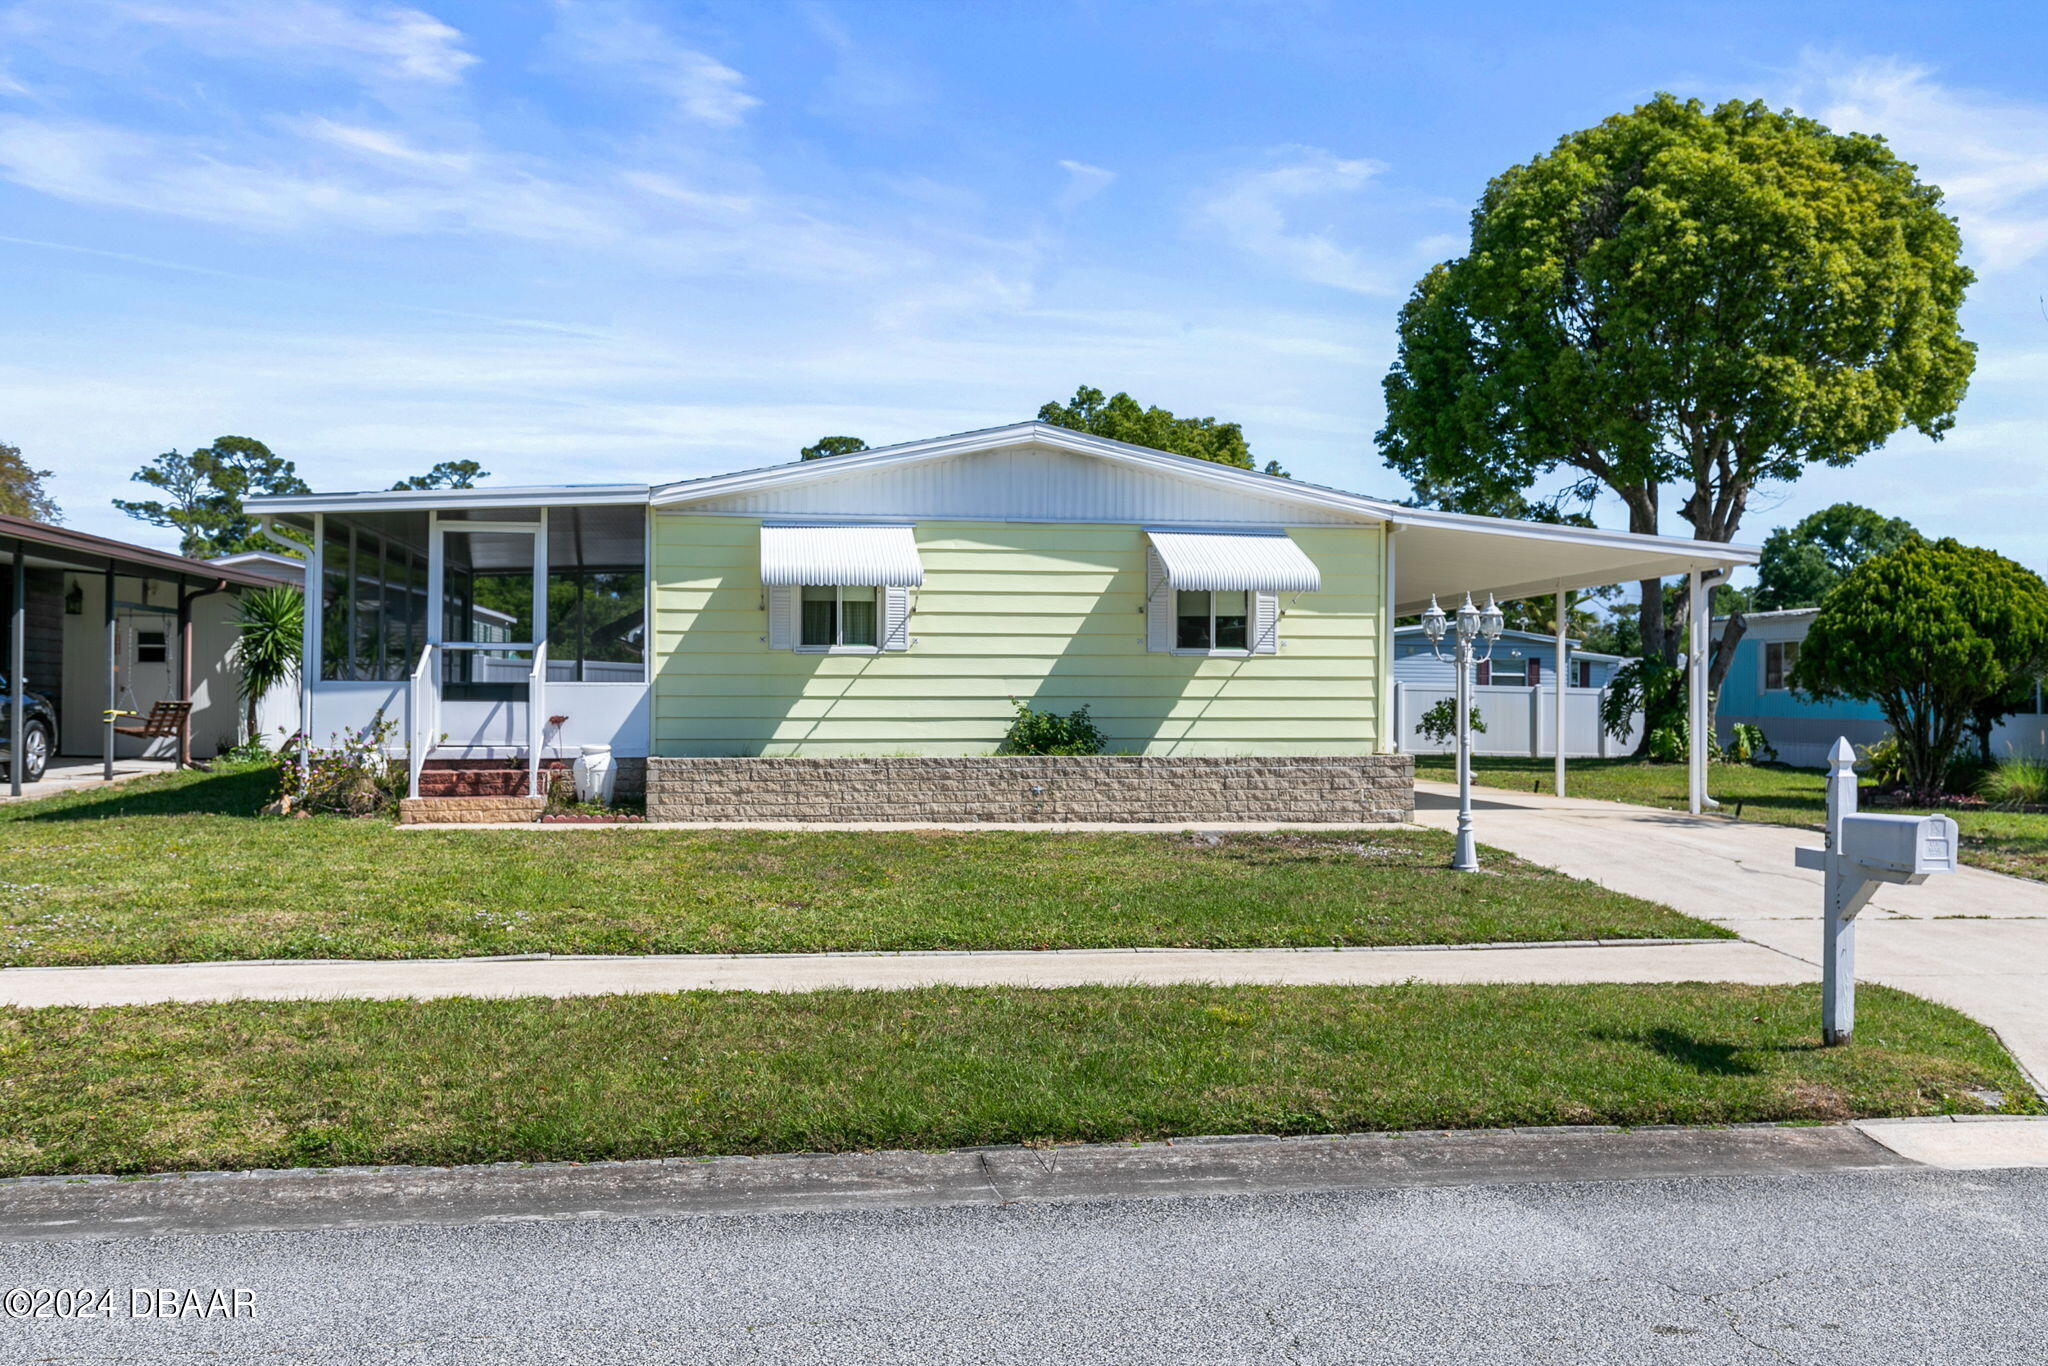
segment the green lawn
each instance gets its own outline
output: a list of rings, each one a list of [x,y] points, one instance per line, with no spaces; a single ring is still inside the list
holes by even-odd
[[[1053,948],[1127,946],[1377,945],[1641,937],[1722,937],[1725,932],[1667,909],[1493,852],[1483,878],[1447,872],[1448,835],[1388,828],[1237,836],[991,832],[724,832],[603,829],[402,832],[383,820],[253,818],[270,781],[262,769],[177,775],[0,809],[0,965],[43,965],[310,957],[381,958],[502,954]]]
[[[1892,990],[1865,987],[1852,1046],[1819,1048],[1815,987],[1657,986],[998,988],[766,995],[714,993],[552,1000],[272,1003],[0,1012],[0,1175],[387,1163],[444,1164],[1142,1139],[1233,1132],[1301,1133],[1576,1123],[1715,1123],[1981,1111],[1977,1087],[2033,1104],[2011,1062],[1987,1031],[1955,1011]]]
[[[1741,819],[1819,828],[1825,821],[1824,776],[1820,770],[1724,764],[1711,767],[1708,790],[1722,804],[1724,813]],[[1990,870],[2048,881],[2048,814],[1980,809],[1944,809],[1958,821],[1965,862]],[[1687,779],[1684,765],[1643,763],[1625,759],[1575,759],[1568,762],[1567,792],[1570,796],[1622,801],[1681,810],[1687,806]],[[1474,756],[1474,782],[1519,791],[1553,792],[1553,763],[1550,759]],[[1417,777],[1455,782],[1455,771],[1449,755],[1416,756]]]

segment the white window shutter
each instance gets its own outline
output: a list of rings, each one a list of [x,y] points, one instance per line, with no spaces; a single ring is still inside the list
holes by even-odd
[[[795,611],[795,589],[789,586],[775,586],[767,588],[768,620],[767,641],[770,649],[789,650],[796,648]]]
[[[909,589],[901,587],[882,588],[882,648],[886,650],[905,650],[909,647],[908,622],[910,612]]]
[[[1174,593],[1166,581],[1165,567],[1155,548],[1147,547],[1147,652],[1171,652],[1175,639]]]
[[[1256,591],[1251,594],[1252,603],[1251,624],[1253,653],[1266,654],[1277,653],[1278,644],[1277,633],[1279,614],[1277,594],[1269,591]]]

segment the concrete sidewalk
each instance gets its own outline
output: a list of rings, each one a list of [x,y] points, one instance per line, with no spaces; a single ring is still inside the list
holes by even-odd
[[[1716,981],[1767,985],[1812,980],[1818,971],[1784,954],[1740,941],[1702,940],[1416,948],[1196,950],[1174,949],[816,954],[668,955],[636,957],[547,956],[383,961],[270,961],[64,968],[17,968],[0,971],[0,1004],[29,1007],[134,1005],[169,1001],[548,996],[558,997],[703,989],[793,992],[831,988],[898,989],[932,985],[1053,987],[1092,984],[1220,983],[1266,985],[1436,983],[1540,983]]]
[[[1609,802],[1475,788],[1475,828],[1480,842],[1732,929],[1746,938],[1819,968],[1821,875],[1794,866],[1794,850],[1821,845],[1821,832]],[[1993,1028],[2038,1084],[2048,1082],[2048,884],[1967,868],[1916,887],[1884,887],[1857,920],[1857,975],[1952,1005]],[[1418,823],[1447,829],[1455,826],[1455,785],[1418,782]]]

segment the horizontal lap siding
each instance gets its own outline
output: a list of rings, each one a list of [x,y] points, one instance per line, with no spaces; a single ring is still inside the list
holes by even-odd
[[[997,746],[1012,719],[1011,696],[1065,712],[1086,703],[1117,752],[1188,755],[1372,752],[1377,722],[1375,652],[1380,610],[1380,533],[1374,528],[1297,528],[1291,534],[1322,571],[1323,591],[1283,602],[1279,654],[1227,661],[1152,654],[1145,651],[1145,539],[1138,527],[924,522],[916,528],[926,585],[913,594],[910,650],[872,655],[817,655],[768,650],[758,566],[758,524],[733,518],[660,516],[656,520],[654,753],[665,755],[987,754]]]

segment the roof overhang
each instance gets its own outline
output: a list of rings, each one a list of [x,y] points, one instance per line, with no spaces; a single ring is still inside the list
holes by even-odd
[[[111,565],[118,574],[188,583],[255,588],[275,587],[278,579],[23,518],[0,513],[0,555],[10,556],[16,545],[21,547],[26,564],[42,568],[103,571]]]
[[[348,513],[529,508],[547,506],[647,504],[650,489],[646,484],[614,484],[373,491],[279,495],[247,499],[245,506],[250,512],[276,516],[298,516],[315,512]]]
[[[1320,588],[1320,572],[1312,560],[1284,533],[1265,534],[1147,530],[1147,536],[1165,569],[1167,585],[1177,590],[1223,592],[1239,591],[1314,592]]]
[[[912,528],[906,525],[762,525],[760,533],[760,572],[763,585],[771,587],[831,586],[913,588],[923,586],[923,570]]]
[[[1722,573],[1757,562],[1760,552],[1752,547],[1408,509],[1394,517],[1395,611],[1402,616],[1424,610],[1433,596],[1455,602],[1458,595],[1490,593],[1505,600],[1699,572]]]

